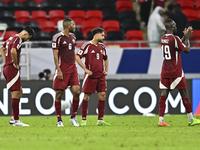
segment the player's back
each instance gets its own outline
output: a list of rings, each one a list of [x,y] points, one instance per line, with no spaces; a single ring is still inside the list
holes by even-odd
[[[21,49],[22,41],[18,34],[16,34],[8,38],[4,44],[2,45],[7,49],[5,50],[6,54],[6,61],[5,65],[8,65],[13,63],[12,56],[11,57],[11,52],[12,48],[15,48],[17,51],[17,60],[19,65],[20,57]]]
[[[182,43],[180,39],[178,37],[171,34],[166,34],[162,37],[161,38],[161,46],[164,60],[163,61],[162,71],[161,75],[164,77],[168,77],[171,78],[179,76],[181,71],[182,71],[181,64],[181,59],[180,50],[178,46],[178,43]]]

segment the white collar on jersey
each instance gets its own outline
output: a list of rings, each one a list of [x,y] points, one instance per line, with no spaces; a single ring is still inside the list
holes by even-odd
[[[172,35],[174,34],[165,34],[167,36]]]

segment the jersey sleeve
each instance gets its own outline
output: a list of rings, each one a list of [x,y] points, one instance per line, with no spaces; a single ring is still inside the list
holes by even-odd
[[[55,50],[59,50],[59,47],[60,39],[62,37],[58,37],[57,34],[53,36],[52,41],[52,49]]]
[[[106,49],[104,44],[102,44],[103,50],[103,59],[106,60],[107,60],[108,56],[107,57]]]
[[[20,39],[20,38],[16,36],[17,37],[15,37],[11,40],[13,41],[12,48],[16,48],[14,49],[19,50],[21,46]]]
[[[177,36],[175,36],[175,44],[178,49],[183,52],[187,49],[187,46],[183,43],[182,43],[181,39]]]
[[[84,43],[78,51],[76,55],[77,55],[81,58],[85,56],[87,54],[89,45],[88,46],[88,42],[87,42],[85,43]]]

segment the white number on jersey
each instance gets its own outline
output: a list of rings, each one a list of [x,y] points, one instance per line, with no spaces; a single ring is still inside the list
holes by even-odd
[[[171,58],[170,49],[168,45],[162,45],[162,50],[164,54],[164,58],[167,60],[170,60]],[[164,47],[164,48],[163,49],[163,47]]]
[[[9,42],[7,42],[6,45],[5,55],[8,56],[8,48]]]
[[[100,57],[99,53],[96,53],[96,58],[99,59]]]
[[[69,43],[69,50],[73,49],[72,48],[72,43]]]

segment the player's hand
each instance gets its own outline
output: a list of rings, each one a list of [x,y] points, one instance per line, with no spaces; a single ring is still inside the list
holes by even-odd
[[[62,81],[63,79],[63,75],[62,71],[58,71],[57,74],[58,79]]]
[[[89,76],[93,75],[93,72],[87,69],[85,69],[85,71]]]
[[[103,71],[104,75],[107,76],[108,74],[108,72],[107,71]]]
[[[186,30],[186,27],[184,31],[183,31],[185,38],[185,39],[189,39],[190,38],[193,31],[193,30],[192,26],[189,26]]]
[[[18,70],[20,69],[20,66],[19,65],[15,65],[13,62],[13,66]]]

